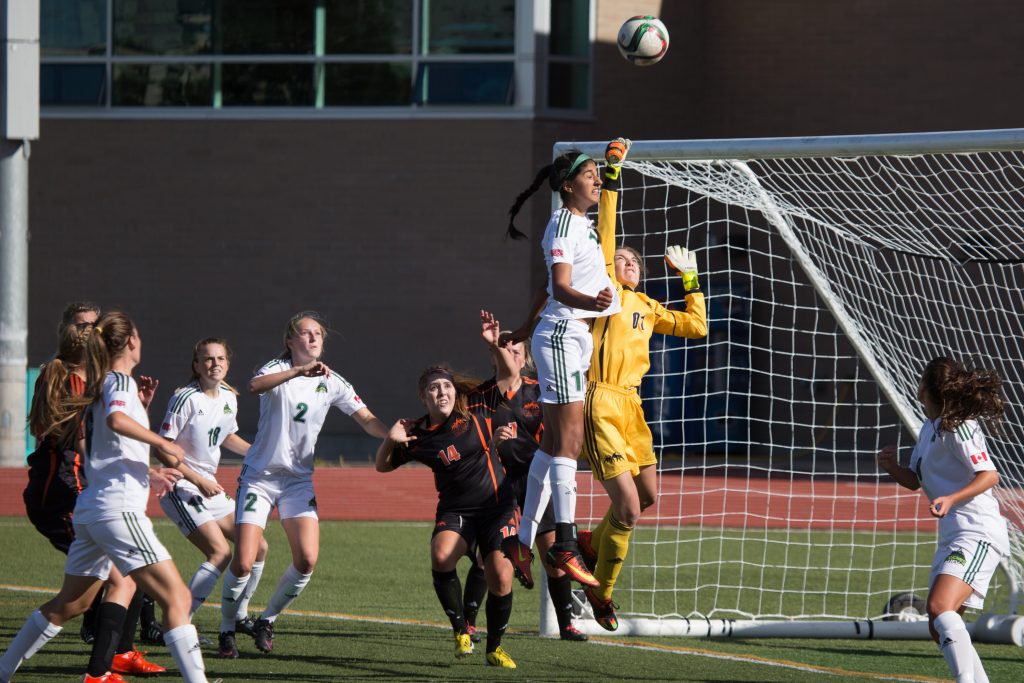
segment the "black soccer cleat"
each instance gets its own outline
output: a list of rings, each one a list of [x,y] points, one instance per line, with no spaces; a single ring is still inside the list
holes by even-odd
[[[217,655],[221,658],[235,659],[239,657],[237,646],[235,639],[235,632],[221,632],[218,637],[218,650]]]
[[[266,619],[260,618],[254,622],[253,629],[253,634],[255,645],[261,652],[269,653],[273,650],[274,630],[274,623]]]

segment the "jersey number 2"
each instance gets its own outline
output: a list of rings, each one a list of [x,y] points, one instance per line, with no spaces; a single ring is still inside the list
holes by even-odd
[[[302,423],[306,422],[305,421],[305,416],[308,410],[308,405],[304,403],[298,403],[296,407],[297,407],[298,411],[294,417],[294,421]]]

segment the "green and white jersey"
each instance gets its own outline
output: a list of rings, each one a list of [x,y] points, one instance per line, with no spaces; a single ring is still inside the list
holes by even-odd
[[[220,446],[229,435],[237,432],[237,402],[235,393],[221,384],[217,397],[212,398],[203,392],[198,381],[194,381],[178,389],[171,398],[159,434],[174,441],[186,451],[186,465],[209,478],[214,478],[221,456]]]
[[[312,476],[316,441],[331,406],[337,407],[349,416],[365,406],[350,383],[335,373],[327,376],[293,378],[260,395],[260,412],[257,435],[243,462],[244,467],[263,474],[290,474],[300,476]],[[270,375],[293,368],[290,359],[276,359],[261,367],[256,376]]]
[[[934,422],[925,421],[911,457],[910,467],[916,474],[929,501],[949,495],[967,486],[979,472],[996,470],[983,433],[977,421],[969,420],[952,432],[941,429],[941,417]],[[953,507],[939,522],[939,546],[949,545],[954,539],[966,536],[987,540],[1004,555],[1010,551],[1006,522],[1000,513],[999,505],[990,489]]]
[[[144,514],[149,496],[149,444],[115,433],[107,424],[107,417],[116,412],[122,412],[148,430],[149,426],[148,414],[140,399],[137,384],[130,375],[109,371],[104,380],[102,394],[91,406],[86,415],[86,427],[87,455],[84,468],[88,484],[77,499],[74,514],[75,522],[92,523],[102,516],[110,513],[133,512]]]
[[[542,242],[542,247],[548,272],[548,301],[540,317],[556,320],[593,318],[613,315],[621,310],[621,301],[608,273],[597,232],[589,218],[573,214],[565,207],[554,212],[546,227]],[[558,263],[568,263],[572,268],[570,287],[575,290],[593,297],[605,288],[611,289],[615,297],[610,307],[600,312],[570,307],[557,301],[552,294],[551,268]]]

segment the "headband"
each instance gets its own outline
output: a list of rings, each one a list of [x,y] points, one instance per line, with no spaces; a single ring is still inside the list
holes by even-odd
[[[570,167],[566,175],[566,179],[570,178],[578,168],[580,166],[587,161],[593,160],[592,158],[586,154],[580,153],[573,162]]]

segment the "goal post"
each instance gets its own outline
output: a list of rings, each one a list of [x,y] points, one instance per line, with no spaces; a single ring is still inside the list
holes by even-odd
[[[1008,408],[1000,434],[986,434],[1002,479],[995,493],[1010,526],[1012,551],[988,594],[986,610],[1015,616],[1024,572],[1024,300],[1024,129],[990,131],[799,138],[634,142],[624,167],[619,198],[619,240],[641,252],[648,273],[639,289],[670,306],[683,304],[682,286],[663,264],[664,248],[676,243],[698,251],[710,332],[704,340],[652,339],[652,367],[640,391],[659,457],[659,498],[641,519],[614,591],[622,634],[842,636],[863,631],[874,637],[928,637],[924,624],[904,623],[888,613],[893,595],[926,595],[937,527],[920,494],[899,488],[874,462],[881,445],[896,444],[906,465],[924,415],[916,399],[917,380],[927,360],[944,353],[1002,373]],[[602,488],[585,472],[580,473],[577,519],[582,529],[600,522],[609,504]],[[1024,620],[988,617],[978,622],[983,633],[1019,641]],[[600,160],[605,143],[556,143],[554,155],[576,148]],[[542,590],[541,632],[558,633]],[[583,622],[584,631],[607,634],[593,622]]]

